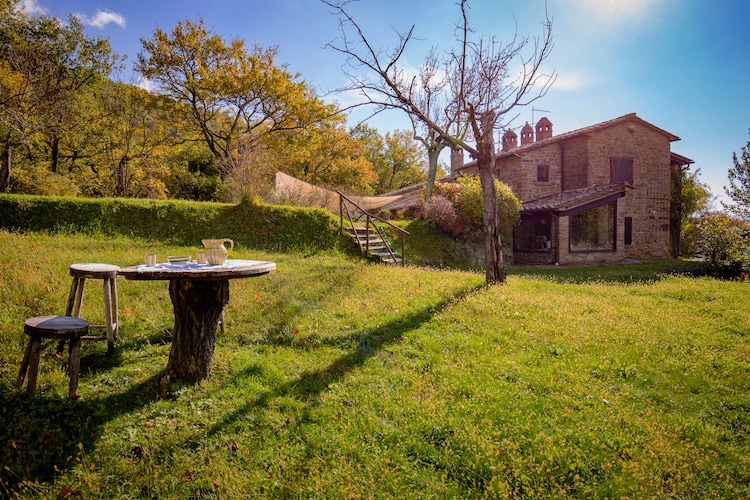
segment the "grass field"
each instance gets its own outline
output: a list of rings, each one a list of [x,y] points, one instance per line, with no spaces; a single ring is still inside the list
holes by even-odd
[[[24,346],[23,321],[28,316],[63,313],[70,283],[67,268],[71,262],[100,261],[124,266],[139,263],[147,252],[194,255],[197,248],[166,246],[141,240],[0,232],[0,496],[29,498],[750,498],[750,292],[748,284],[665,275],[663,264],[533,270],[512,268],[506,284],[485,286],[483,273],[380,266],[330,253],[310,256],[253,252],[237,247],[230,257],[276,261],[278,270],[265,277],[232,282],[226,332],[218,341],[210,380],[191,386],[173,384],[169,397],[157,397],[157,382],[166,366],[172,317],[166,283],[119,281],[121,332],[114,356],[106,357],[106,343],[85,343],[78,401],[68,402],[65,360],[55,359],[53,346],[45,348],[36,398],[29,402],[14,385]],[[102,320],[99,284],[89,285],[82,315],[96,324]]]

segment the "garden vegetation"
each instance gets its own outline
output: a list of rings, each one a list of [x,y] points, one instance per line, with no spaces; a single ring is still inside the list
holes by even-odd
[[[156,240],[145,228],[169,219],[142,217],[127,211],[134,234],[68,227],[28,230],[0,229],[0,383],[0,495],[12,498],[547,498],[741,498],[750,496],[750,297],[746,283],[672,274],[679,261],[571,268],[511,269],[506,284],[487,285],[481,272],[374,264],[335,247],[281,247],[247,231],[230,257],[275,261],[278,270],[262,278],[232,281],[224,334],[219,336],[210,379],[195,385],[174,384],[166,397],[158,396],[158,381],[166,367],[173,317],[165,283],[118,281],[121,329],[114,356],[106,356],[106,343],[84,342],[78,400],[68,402],[65,360],[56,358],[51,345],[44,349],[36,398],[28,401],[14,384],[24,348],[23,320],[31,316],[63,313],[70,283],[68,267],[72,262],[97,261],[125,266],[140,263],[145,253],[194,254],[200,243],[178,235]],[[95,323],[101,321],[101,295],[92,283],[85,298],[83,316]],[[254,219],[231,206],[194,204],[195,217],[223,210],[247,224]],[[152,213],[187,214],[190,207],[162,202]]]

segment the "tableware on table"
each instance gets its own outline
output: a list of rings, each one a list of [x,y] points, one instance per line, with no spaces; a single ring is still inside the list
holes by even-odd
[[[156,265],[156,254],[150,253],[152,254],[146,254],[144,258],[144,259],[146,266],[153,267]]]
[[[196,255],[196,260],[198,264],[205,264],[207,263],[206,254],[205,252],[197,252]]]
[[[226,260],[228,253],[232,250],[234,245],[233,240],[224,238],[226,239],[205,239],[201,240],[205,248],[206,257],[209,264],[214,265],[222,265]],[[229,249],[225,248],[225,243],[229,243]]]
[[[182,264],[187,263],[190,261],[191,257],[190,255],[183,255],[179,256],[168,256],[167,259],[168,263],[173,264]]]

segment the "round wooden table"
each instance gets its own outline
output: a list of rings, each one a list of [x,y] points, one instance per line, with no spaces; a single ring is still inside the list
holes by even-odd
[[[169,292],[174,311],[174,323],[173,336],[167,369],[163,383],[167,384],[172,377],[191,383],[199,381],[208,377],[215,347],[219,322],[225,305],[229,302],[229,280],[234,279],[263,276],[276,268],[276,263],[267,261],[239,260],[228,259],[223,265],[198,264],[194,261],[186,264],[158,264],[152,267],[141,265],[122,268],[117,273],[129,280],[169,280]]]

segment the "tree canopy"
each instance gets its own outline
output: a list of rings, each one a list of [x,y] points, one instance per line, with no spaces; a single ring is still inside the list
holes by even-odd
[[[750,139],[747,144],[741,148],[741,154],[738,158],[737,152],[733,153],[733,167],[729,169],[728,174],[729,185],[723,188],[733,203],[729,204],[723,204],[726,208],[739,217],[745,220],[750,220]]]
[[[151,39],[142,40],[143,51],[139,53],[136,68],[144,77],[155,84],[158,91],[183,105],[184,121],[188,125],[184,139],[192,140],[202,139],[217,159],[223,177],[228,176],[237,165],[239,148],[253,146],[265,136],[275,132],[301,129],[326,118],[334,113],[333,107],[322,102],[298,75],[289,73],[286,68],[275,64],[276,50],[255,45],[248,51],[243,40],[235,38],[227,42],[209,29],[202,19],[197,22],[187,20],[178,22],[170,35],[157,27]]]

